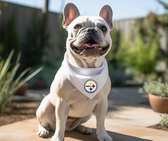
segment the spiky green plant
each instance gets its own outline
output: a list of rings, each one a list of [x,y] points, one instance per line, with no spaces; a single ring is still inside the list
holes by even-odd
[[[149,93],[157,96],[164,97],[168,97],[168,83],[163,83],[162,84],[161,79],[156,80],[158,81],[151,81],[145,82],[143,88],[140,88],[139,91],[141,93],[145,93],[149,94]]]
[[[168,127],[168,114],[163,114],[162,116],[161,114],[161,119],[160,124],[164,126]]]
[[[21,78],[31,69],[29,68],[28,68],[21,73],[17,78],[18,79],[14,80],[15,75],[19,66],[20,66],[19,62],[21,54],[18,54],[18,55],[15,66],[9,72],[10,62],[14,53],[14,50],[12,50],[9,55],[6,61],[2,60],[0,60],[0,111],[1,111],[7,108],[7,107],[11,101],[10,97],[14,95],[20,87],[24,84],[39,72],[44,68],[42,67],[41,67],[34,72],[30,75],[24,79]]]

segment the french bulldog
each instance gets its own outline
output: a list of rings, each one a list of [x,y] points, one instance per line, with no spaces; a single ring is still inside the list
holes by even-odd
[[[50,92],[42,101],[40,105],[37,110],[36,115],[39,124],[39,128],[38,135],[41,137],[49,137],[49,131],[51,130],[55,131],[51,141],[63,141],[65,131],[77,130],[82,133],[87,134],[91,134],[93,131],[89,128],[82,125],[81,124],[85,123],[91,116],[94,109],[97,122],[97,129],[96,133],[99,141],[112,141],[112,138],[108,134],[105,129],[104,125],[105,117],[107,110],[108,106],[108,102],[107,98],[111,88],[111,83],[108,74],[104,84],[94,97],[90,98],[83,94],[80,90],[76,88],[74,84],[68,79],[66,74],[69,70],[64,68],[63,64],[57,72],[53,81],[50,88]],[[94,69],[102,67],[103,62],[104,58],[107,54],[111,48],[112,44],[112,40],[110,34],[113,27],[112,23],[112,19],[113,13],[111,7],[108,5],[103,6],[100,11],[98,16],[93,17],[91,16],[81,16],[77,7],[73,3],[69,3],[64,7],[63,18],[63,27],[68,31],[68,35],[66,43],[66,55],[70,64],[76,66],[79,70],[85,69],[89,70],[90,69],[94,70]],[[94,87],[89,89],[90,91],[95,88],[96,82],[90,81],[95,84]],[[87,83],[86,88],[89,87]],[[87,93],[91,94],[90,92]]]

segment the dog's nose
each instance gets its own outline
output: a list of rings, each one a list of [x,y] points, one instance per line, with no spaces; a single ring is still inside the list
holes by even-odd
[[[88,29],[87,32],[90,33],[95,33],[97,31],[94,29]]]

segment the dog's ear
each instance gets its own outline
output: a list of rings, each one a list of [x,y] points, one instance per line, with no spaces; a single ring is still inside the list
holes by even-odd
[[[108,5],[104,5],[101,9],[99,13],[100,18],[101,17],[106,21],[112,31],[113,27],[112,20],[113,12],[110,6]]]
[[[67,3],[64,8],[63,17],[63,27],[66,29],[73,20],[79,16],[80,16],[80,14],[78,8],[72,3]]]

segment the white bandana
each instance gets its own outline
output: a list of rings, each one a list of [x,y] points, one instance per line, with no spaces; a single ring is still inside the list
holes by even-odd
[[[101,90],[105,83],[108,77],[108,71],[107,62],[105,58],[104,58],[102,66],[98,68],[85,68],[79,67],[75,65],[67,58],[67,54],[65,53],[63,62],[62,64],[62,68],[65,75],[70,82],[82,93],[91,99]]]

